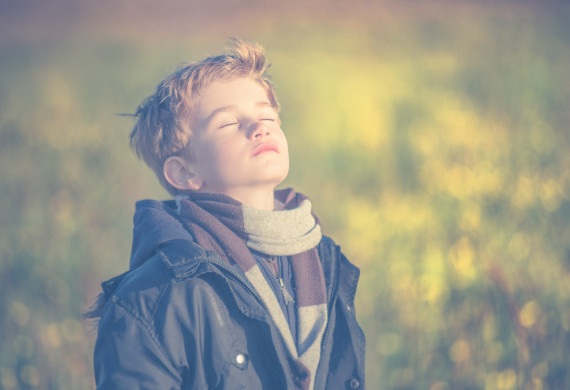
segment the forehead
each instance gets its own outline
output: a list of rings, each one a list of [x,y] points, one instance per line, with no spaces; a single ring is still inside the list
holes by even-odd
[[[230,80],[218,80],[208,85],[200,92],[196,106],[197,114],[201,115],[208,114],[221,108],[246,104],[264,102],[269,102],[268,96],[264,88],[255,80],[248,78],[238,78]]]

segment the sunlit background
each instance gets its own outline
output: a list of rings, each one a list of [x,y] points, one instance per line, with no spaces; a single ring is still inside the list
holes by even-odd
[[[362,272],[356,311],[367,336],[367,384],[369,389],[570,389],[570,4],[566,2],[489,1],[397,2],[323,0],[251,1],[9,0],[0,2],[0,389],[93,389],[92,352],[95,335],[82,316],[104,280],[127,269],[134,202],[142,198],[168,198],[148,169],[127,148],[132,119],[117,114],[130,112],[176,64],[221,52],[230,36],[256,40],[265,46],[282,107],[282,120],[291,145],[292,168],[287,183],[310,196],[327,234],[333,237]]]

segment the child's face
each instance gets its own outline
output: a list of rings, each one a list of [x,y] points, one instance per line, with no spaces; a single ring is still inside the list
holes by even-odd
[[[194,172],[199,176],[201,183],[200,191],[226,194],[243,201],[249,197],[251,192],[262,191],[271,191],[286,178],[289,168],[288,146],[285,135],[281,129],[278,114],[270,104],[266,92],[257,82],[248,78],[239,78],[231,81],[217,81],[208,86],[202,91],[199,102],[196,106],[191,124],[194,133],[190,151],[193,157],[191,162]]]

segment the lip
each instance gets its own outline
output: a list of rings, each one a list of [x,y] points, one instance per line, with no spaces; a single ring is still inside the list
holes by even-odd
[[[254,147],[251,157],[254,157],[267,152],[272,152],[279,153],[279,149],[277,145],[274,143],[270,142],[266,142],[258,145]]]

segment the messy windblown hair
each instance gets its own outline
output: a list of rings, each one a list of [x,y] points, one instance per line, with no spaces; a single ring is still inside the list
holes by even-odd
[[[227,54],[206,58],[198,62],[181,64],[157,86],[155,92],[144,100],[133,115],[138,119],[130,135],[130,145],[133,150],[156,174],[162,186],[175,196],[180,192],[165,179],[162,166],[168,157],[179,155],[188,157],[189,147],[192,139],[191,116],[198,101],[201,91],[212,83],[218,81],[230,81],[237,78],[246,77],[258,82],[266,92],[270,103],[277,112],[279,106],[272,83],[266,73],[268,66],[262,45],[237,39],[232,39],[231,47]]]

